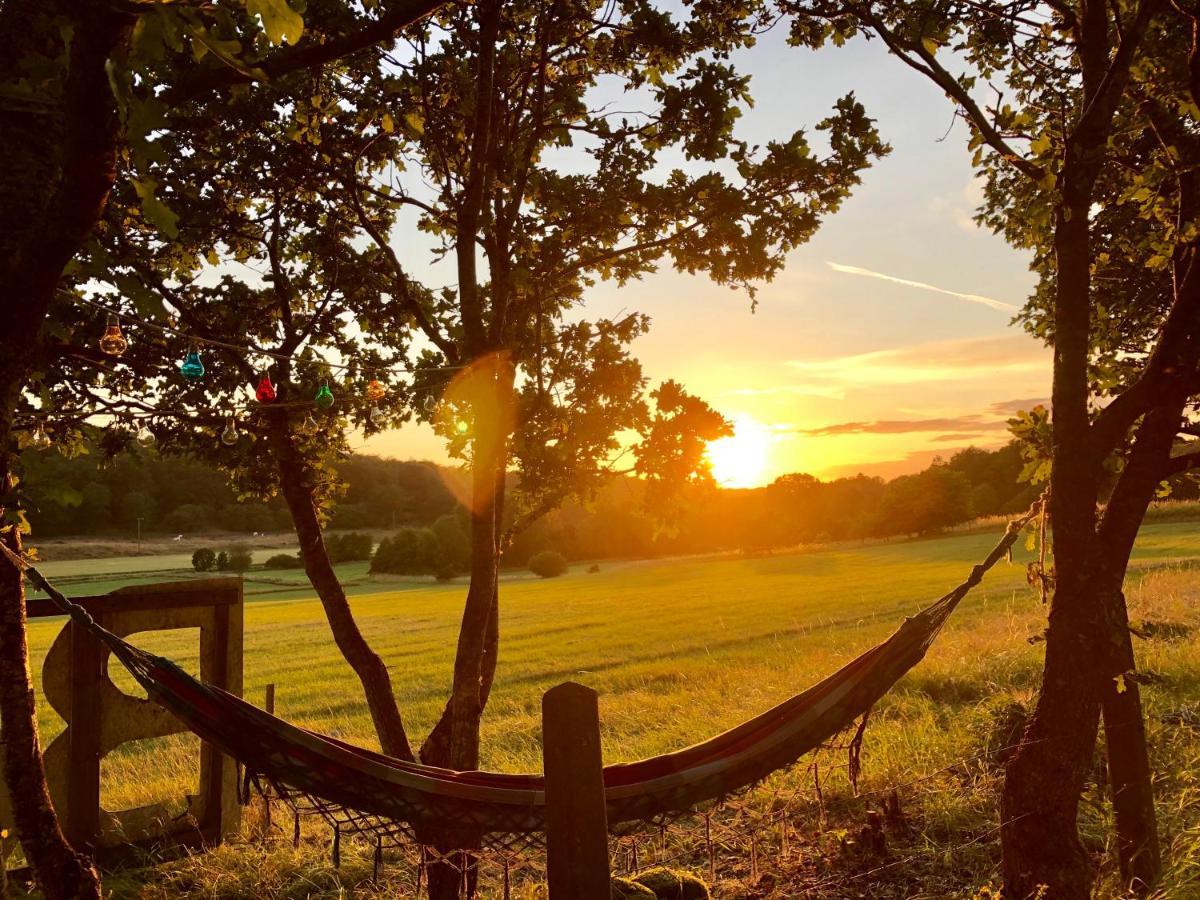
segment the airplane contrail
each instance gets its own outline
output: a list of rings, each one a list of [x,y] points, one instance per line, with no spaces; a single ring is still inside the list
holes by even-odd
[[[843,273],[874,278],[898,284],[928,290],[981,304],[1000,311],[1014,312],[1018,309],[1010,304],[988,297],[976,294],[953,291],[926,283],[897,277],[863,268],[827,261],[827,265],[834,270]]]

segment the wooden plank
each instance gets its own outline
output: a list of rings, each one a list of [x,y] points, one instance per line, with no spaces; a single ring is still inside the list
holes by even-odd
[[[611,900],[608,842],[597,693],[586,686],[568,682],[551,689],[543,696],[543,758],[546,797],[547,875],[550,900]]]
[[[66,835],[73,846],[86,852],[94,847],[99,833],[100,819],[101,711],[100,686],[105,677],[103,645],[92,634],[70,622],[71,636],[70,711],[67,786],[67,812]],[[103,626],[103,617],[97,620]]]
[[[174,586],[166,586],[161,590],[134,593],[116,592],[105,595],[71,598],[72,602],[81,606],[94,616],[114,612],[154,609],[233,606],[241,601],[241,579],[230,578],[227,585],[214,586],[212,580],[206,580],[204,590],[192,589],[182,590]],[[63,616],[62,612],[49,598],[34,598],[27,601],[27,617],[32,618]]]

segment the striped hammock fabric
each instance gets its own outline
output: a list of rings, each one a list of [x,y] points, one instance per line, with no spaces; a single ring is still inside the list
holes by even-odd
[[[541,775],[454,771],[395,759],[289,724],[218,688],[201,682],[172,662],[139,649],[97,625],[86,611],[65,598],[33,567],[3,547],[5,553],[74,620],[102,640],[155,701],[180,719],[188,729],[243,764],[250,779],[267,785],[298,808],[319,812],[340,830],[357,831],[378,838],[402,832],[425,843],[470,848],[513,845],[514,839],[544,833],[545,786]],[[746,788],[792,763],[862,717],[904,674],[921,661],[950,614],[987,571],[1008,554],[1022,529],[1041,509],[1038,505],[1010,524],[1000,542],[960,585],[907,620],[887,639],[801,693],[719,735],[691,747],[631,763],[609,765],[604,771],[609,826],[668,818]]]

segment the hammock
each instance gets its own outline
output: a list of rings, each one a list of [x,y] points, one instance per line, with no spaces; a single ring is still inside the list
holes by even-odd
[[[379,839],[402,832],[423,842],[455,847],[508,846],[544,832],[545,786],[541,775],[454,771],[395,759],[292,725],[219,688],[200,682],[169,660],[145,652],[100,627],[83,608],[67,600],[35,568],[0,543],[0,549],[73,620],[103,642],[156,702],[179,718],[187,728],[242,764],[261,789],[264,781],[296,808],[320,812],[338,831],[356,831]],[[958,603],[1011,548],[1021,530],[1037,513],[1040,503],[1009,526],[999,543],[959,586],[905,621],[890,637],[807,690],[717,736],[688,748],[631,763],[610,765],[603,770],[609,825],[664,819],[744,789],[792,763],[862,717],[923,656]]]

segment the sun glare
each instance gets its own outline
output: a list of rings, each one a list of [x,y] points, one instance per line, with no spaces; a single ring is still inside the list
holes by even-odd
[[[755,487],[761,485],[767,467],[771,434],[763,424],[750,417],[739,416],[733,420],[734,434],[709,443],[707,453],[714,479],[723,487],[738,488]]]

